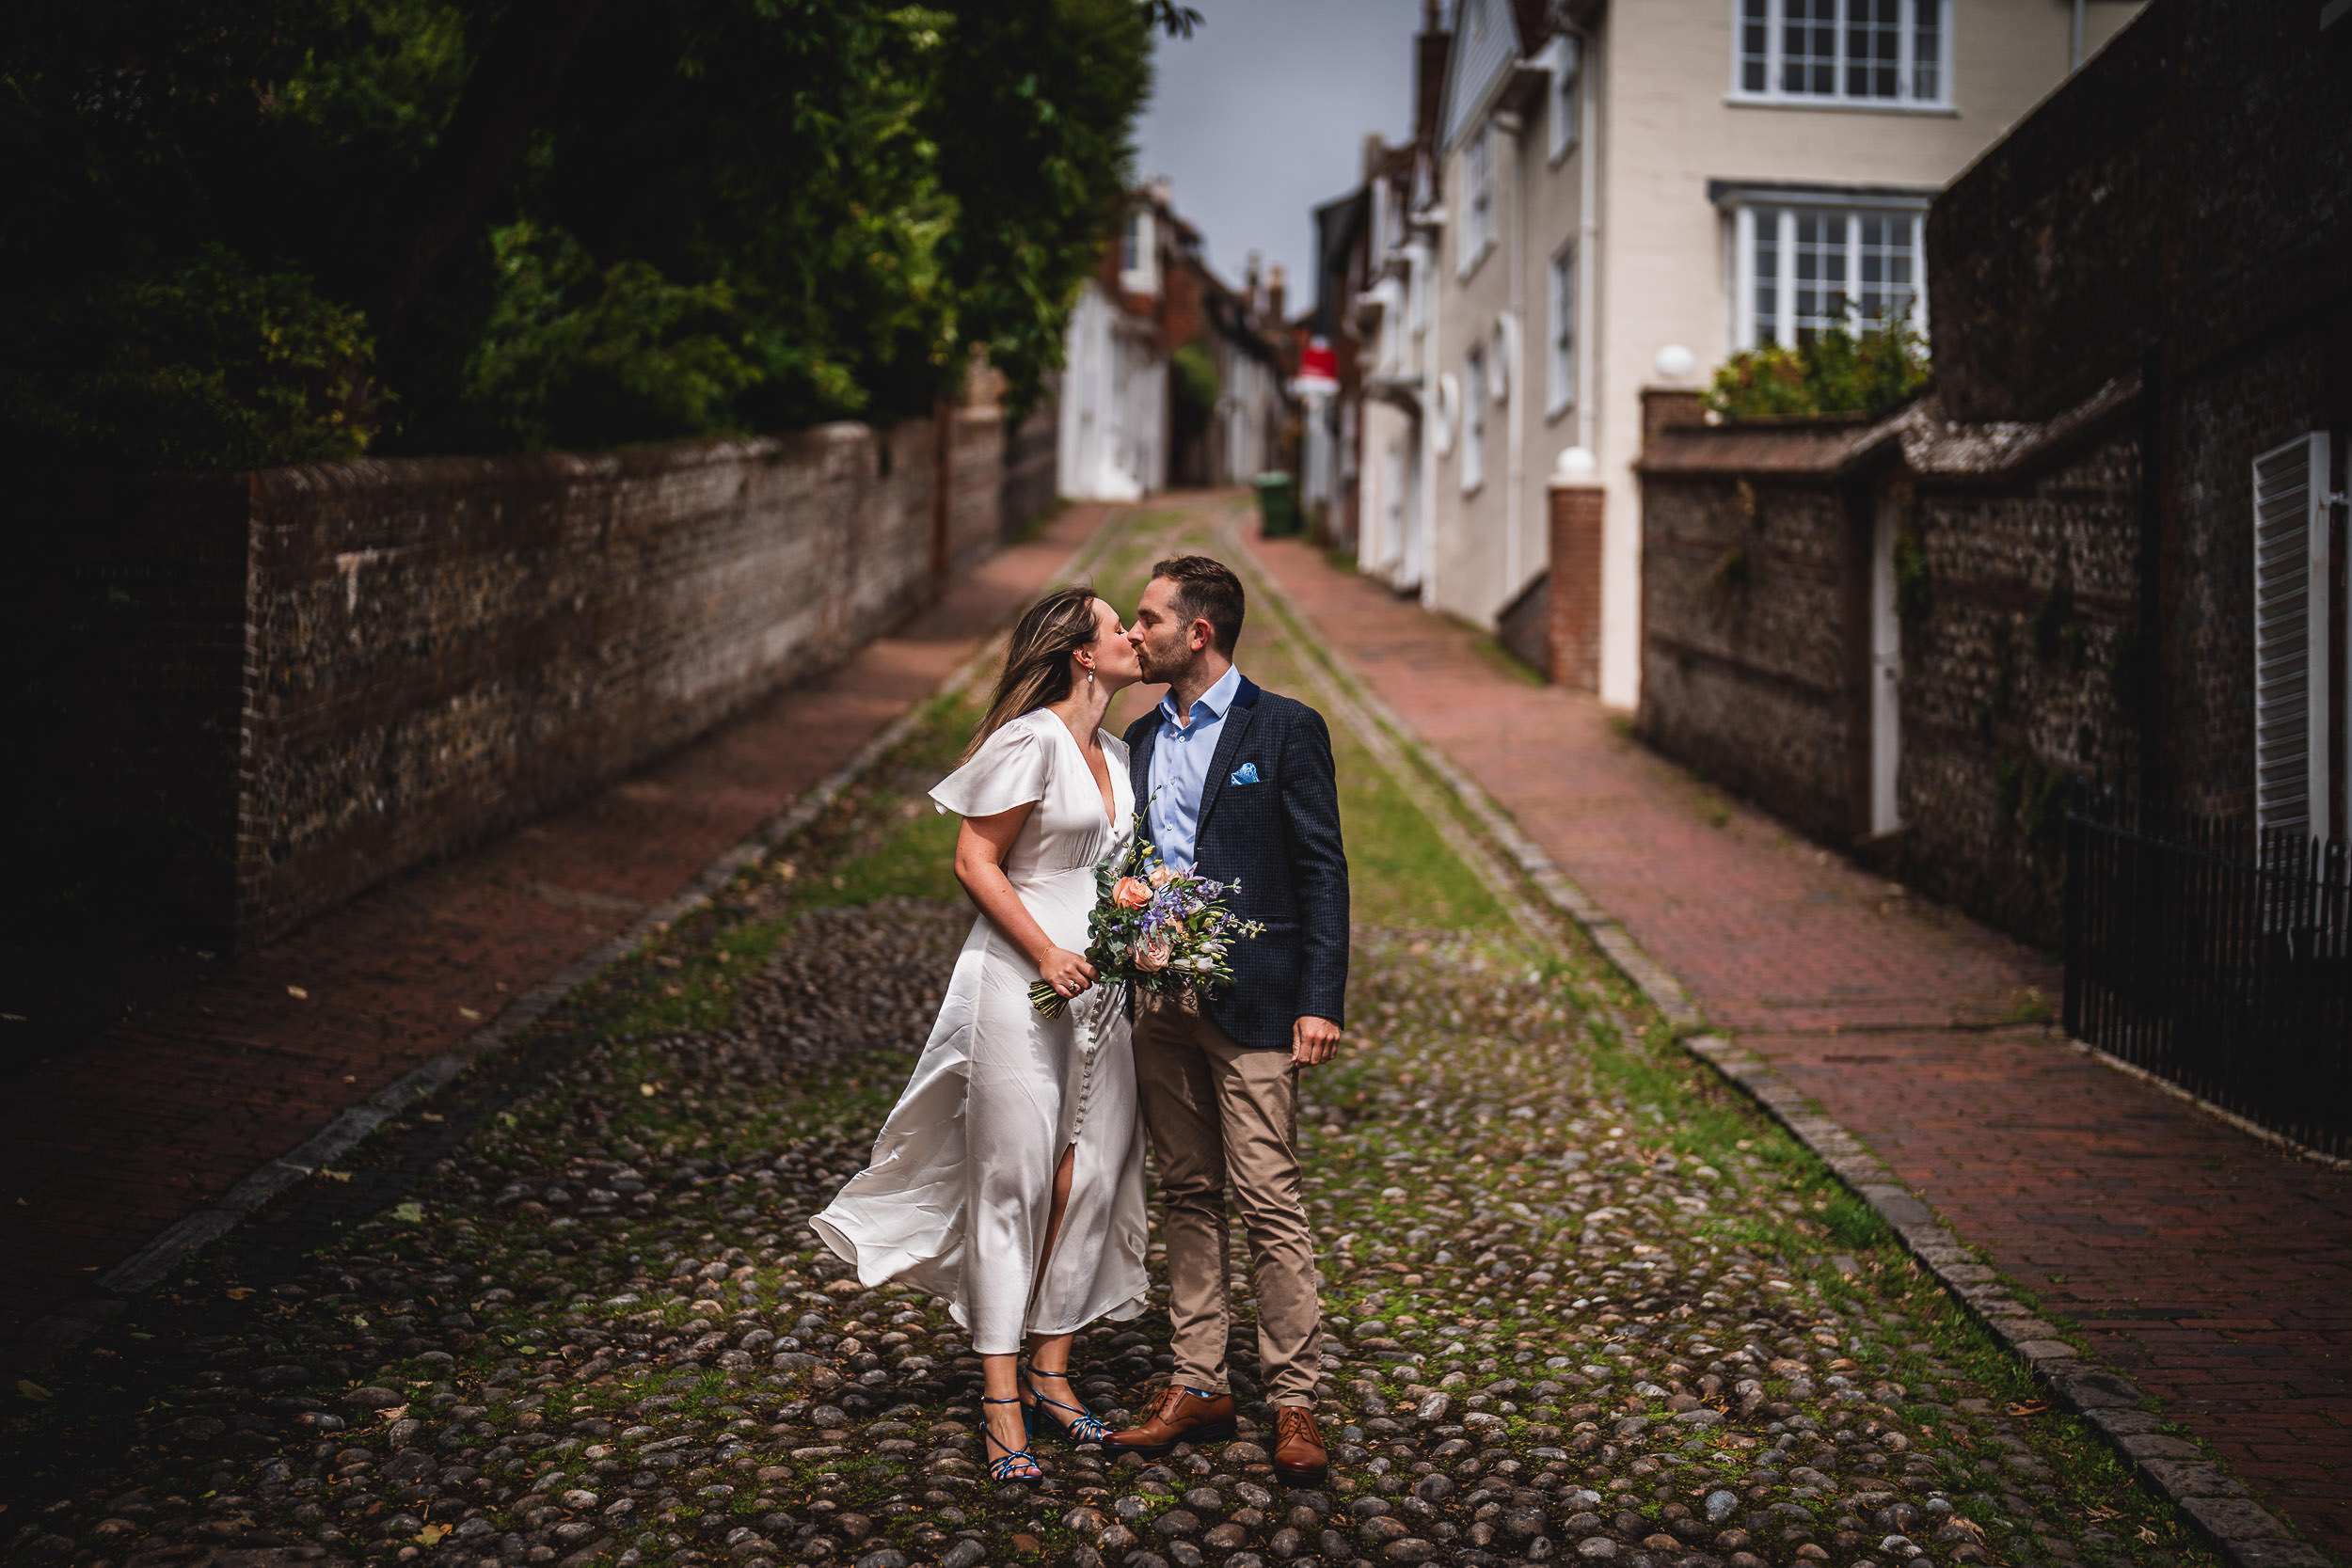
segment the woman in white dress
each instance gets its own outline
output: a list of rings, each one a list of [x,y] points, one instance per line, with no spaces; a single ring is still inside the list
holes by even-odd
[[[981,912],[960,955],[938,1019],[905,1091],[878,1137],[872,1160],[810,1224],[868,1287],[895,1279],[946,1298],[984,1363],[986,1458],[996,1481],[1034,1481],[1042,1474],[1025,1445],[1041,1416],[1074,1441],[1098,1441],[1104,1432],[1066,1379],[1073,1333],[1097,1318],[1132,1319],[1144,1307],[1146,1227],[1142,1141],[1126,1011],[1083,957],[1099,862],[1128,840],[1135,812],[1125,744],[1100,727],[1111,696],[1139,678],[1139,665],[1114,610],[1085,588],[1068,588],[1041,600],[1017,626],[994,698],[962,765],[930,792],[940,809],[961,815],[955,874]],[[1072,1001],[1057,1020],[1041,1018],[1027,993],[1041,977]]]

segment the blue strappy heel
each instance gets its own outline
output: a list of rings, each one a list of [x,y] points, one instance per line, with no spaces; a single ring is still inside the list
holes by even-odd
[[[990,1462],[988,1467],[991,1479],[999,1482],[1026,1482],[1041,1481],[1043,1472],[1034,1454],[1025,1447],[1009,1450],[1003,1457]],[[1025,1441],[1034,1441],[1029,1410],[1018,1396],[1003,1400],[991,1399],[984,1395],[979,1399],[983,1406],[1011,1404],[1023,1406]],[[996,1437],[983,1409],[981,1422],[985,1455],[990,1445],[1003,1449],[1003,1441]]]
[[[1047,1420],[1067,1439],[1077,1444],[1100,1444],[1109,1433],[1110,1428],[1081,1405],[1073,1405],[1046,1396],[1036,1385],[1037,1378],[1054,1378],[1067,1383],[1071,1381],[1068,1373],[1043,1371],[1025,1361],[1019,1366],[1026,1390],[1039,1403],[1068,1413],[1069,1420],[1048,1416]],[[1035,1407],[1030,1407],[1030,1414],[1035,1415]]]

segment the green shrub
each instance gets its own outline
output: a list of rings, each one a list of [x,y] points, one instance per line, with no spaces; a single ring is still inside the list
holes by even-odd
[[[746,326],[724,282],[676,285],[648,262],[630,259],[599,269],[572,236],[523,220],[493,235],[498,282],[495,304],[467,376],[468,400],[521,447],[589,446],[710,431],[726,425],[734,395],[762,379],[762,367],[746,353]],[[843,384],[834,388],[838,402],[853,402],[856,388]]]
[[[1707,406],[1726,420],[1849,413],[1877,414],[1910,398],[1925,385],[1930,372],[1925,342],[1905,318],[1883,318],[1857,330],[1844,322],[1816,334],[1795,347],[1772,343],[1735,355],[1717,371],[1706,400]]]
[[[9,459],[34,465],[151,470],[226,469],[349,457],[363,452],[381,427],[382,397],[373,375],[373,345],[360,312],[320,294],[302,273],[257,271],[225,245],[207,245],[166,271],[95,278],[77,295],[32,301],[12,333],[17,350],[0,362],[0,425]]]

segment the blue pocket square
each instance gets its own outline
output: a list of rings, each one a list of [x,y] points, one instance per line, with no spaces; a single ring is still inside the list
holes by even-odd
[[[1262,782],[1254,762],[1246,762],[1230,775],[1229,784],[1235,785],[1254,784]]]

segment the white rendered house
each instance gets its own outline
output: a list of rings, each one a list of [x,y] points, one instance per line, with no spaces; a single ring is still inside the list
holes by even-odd
[[[1387,240],[1406,333],[1392,362],[1421,388],[1420,476],[1388,454],[1395,426],[1364,419],[1365,568],[1418,591],[1424,604],[1488,626],[1547,571],[1549,479],[1567,449],[1590,451],[1603,492],[1599,696],[1612,706],[1633,706],[1639,687],[1641,390],[1662,382],[1697,386],[1735,349],[1800,340],[1847,309],[1903,312],[1926,329],[1923,217],[1933,196],[2137,11],[2137,0],[1582,0],[1536,8],[1494,0],[1452,0],[1446,82],[1426,178]]]

